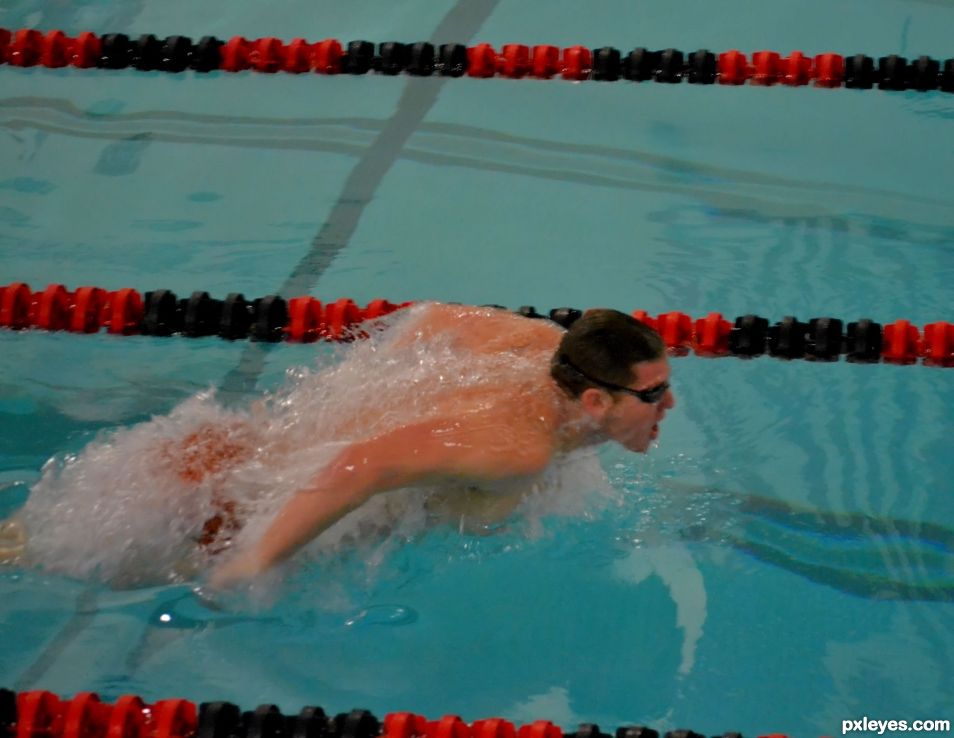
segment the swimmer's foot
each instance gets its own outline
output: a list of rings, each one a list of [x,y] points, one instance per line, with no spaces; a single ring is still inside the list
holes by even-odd
[[[16,563],[23,554],[27,543],[27,537],[26,530],[22,523],[16,520],[0,521],[0,564],[7,564]]]

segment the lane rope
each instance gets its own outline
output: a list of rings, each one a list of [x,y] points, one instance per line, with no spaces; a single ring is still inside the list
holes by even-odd
[[[563,48],[551,45],[506,44],[499,48],[483,42],[477,45],[416,43],[324,40],[313,43],[299,37],[287,42],[270,36],[251,40],[236,35],[225,41],[209,35],[194,43],[189,36],[169,36],[83,33],[71,37],[59,30],[44,32],[36,29],[0,30],[0,62],[19,67],[32,67],[97,69],[184,72],[241,71],[364,75],[369,74],[487,78],[491,77],[610,81],[675,83],[770,86],[775,84],[832,88],[933,91],[954,92],[954,57],[941,61],[925,55],[912,59],[895,54],[876,58],[863,54],[822,53],[812,56],[796,50],[786,55],[765,49],[748,55],[735,49],[719,53],[704,49],[686,53],[677,49],[651,50],[641,46],[625,52],[610,46],[593,49],[580,45]]]
[[[595,724],[582,724],[574,731],[566,732],[552,721],[540,720],[520,726],[499,718],[478,720],[468,725],[458,716],[448,715],[436,720],[405,712],[390,713],[381,721],[369,711],[358,709],[331,716],[318,706],[306,706],[295,715],[284,715],[276,705],[264,704],[251,711],[243,711],[234,703],[209,701],[198,705],[183,699],[162,700],[150,705],[134,694],[122,696],[112,705],[102,702],[96,693],[85,692],[64,700],[48,691],[14,692],[0,688],[0,738],[612,738]],[[615,730],[614,738],[661,738],[658,731],[642,725],[624,725]],[[664,738],[704,738],[701,734],[688,730],[674,730],[664,733]],[[742,738],[740,733],[728,732],[716,738]],[[767,734],[760,738],[787,738],[780,734]]]
[[[25,282],[0,286],[0,328],[16,331],[30,329],[91,334],[105,330],[112,335],[180,336],[193,338],[216,336],[229,340],[247,339],[269,342],[351,341],[368,335],[360,325],[415,303],[377,299],[362,307],[349,298],[326,302],[308,295],[287,300],[275,294],[249,300],[242,293],[230,293],[222,300],[212,298],[207,291],[195,291],[187,298],[180,298],[172,291],[163,289],[142,293],[132,289],[109,291],[96,287],[81,287],[71,291],[61,284],[51,284],[41,291],[33,291]],[[749,358],[767,354],[775,358],[835,362],[843,356],[848,362],[863,363],[921,364],[942,367],[954,367],[954,324],[940,320],[920,327],[903,318],[884,325],[867,318],[847,321],[826,316],[803,321],[789,315],[776,322],[751,313],[729,321],[716,311],[698,319],[681,312],[666,312],[654,316],[636,309],[630,314],[659,332],[672,355],[730,356]],[[528,304],[513,311],[530,319],[549,319],[567,328],[584,313],[577,308],[561,307],[541,313]],[[506,309],[499,305],[485,306]]]

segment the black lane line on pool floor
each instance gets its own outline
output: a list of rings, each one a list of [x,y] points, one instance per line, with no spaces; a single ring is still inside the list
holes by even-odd
[[[395,163],[408,140],[432,108],[448,78],[433,77],[407,81],[395,112],[351,172],[328,218],[314,239],[310,250],[296,266],[278,291],[285,298],[308,294],[341,251],[347,247],[356,230],[364,211],[384,177]],[[264,368],[266,358],[273,345],[265,343],[249,343],[242,352],[238,366],[225,376],[219,388],[219,398],[228,403],[238,401],[255,388]],[[493,11],[500,0],[459,0],[437,27],[431,37],[433,41],[450,38],[472,39]]]
[[[76,599],[74,612],[70,619],[49,643],[40,655],[20,676],[12,685],[15,692],[27,691],[35,686],[59,660],[65,650],[93,621],[98,611],[96,588],[91,586],[80,592]]]

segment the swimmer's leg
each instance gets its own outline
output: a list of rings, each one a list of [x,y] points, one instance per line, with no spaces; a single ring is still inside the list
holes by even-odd
[[[17,562],[22,556],[25,550],[28,538],[26,529],[22,522],[14,518],[0,522],[0,564],[12,564]]]

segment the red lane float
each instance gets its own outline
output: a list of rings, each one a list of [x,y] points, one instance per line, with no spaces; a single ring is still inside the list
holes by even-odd
[[[68,324],[70,312],[70,295],[62,284],[51,284],[41,293],[32,295],[35,311],[31,313],[31,324],[43,330],[52,331],[64,330]]]
[[[549,45],[538,45],[533,47],[531,62],[531,73],[533,77],[540,79],[548,79],[552,77],[560,71],[560,50],[558,47]]]
[[[918,358],[920,351],[920,334],[917,328],[906,320],[898,320],[891,324],[884,326],[883,335],[883,342],[884,346],[882,354],[886,362],[900,364],[913,364]]]
[[[930,365],[948,367],[954,366],[954,324],[943,322],[937,322],[925,325],[923,337],[923,347],[924,363]]]
[[[299,74],[311,71],[313,62],[312,59],[313,54],[311,45],[304,39],[300,38],[294,38],[285,48],[284,52],[284,57],[281,61],[281,70],[293,74]]]
[[[312,63],[315,71],[324,74],[337,74],[341,71],[342,59],[344,55],[343,47],[338,40],[328,39],[315,44],[313,48],[312,59]]]
[[[13,66],[24,67],[32,67],[41,62],[44,42],[43,34],[39,31],[34,29],[21,29],[14,33],[7,51],[6,61]]]
[[[73,699],[61,701],[56,695],[43,691],[23,692],[17,696],[17,711],[19,715],[14,734],[17,738],[194,738],[197,726],[197,710],[193,703],[180,699],[162,700],[149,707],[138,696],[128,695],[119,698],[114,706],[103,703],[95,692],[78,693]]]
[[[470,728],[463,721],[460,717],[451,715],[442,718],[436,721],[427,722],[425,734],[426,738],[471,738]]]
[[[563,733],[561,728],[549,721],[544,720],[540,720],[528,725],[521,726],[517,733],[517,738],[563,738]]]
[[[221,59],[221,68],[230,72],[238,72],[250,69],[252,65],[249,57],[251,50],[251,45],[245,38],[238,36],[234,36],[224,45],[220,51]]]
[[[511,78],[518,79],[527,75],[531,70],[531,63],[530,50],[528,46],[516,44],[503,45],[499,63],[499,72],[504,76]]]
[[[149,738],[146,706],[138,696],[132,695],[124,695],[117,700],[110,715],[106,728],[105,738]]]
[[[508,721],[501,719],[495,718],[475,721],[471,727],[471,733],[473,738],[516,738],[516,728],[514,724]]]
[[[812,60],[799,51],[794,51],[786,58],[781,60],[781,70],[780,79],[782,83],[791,86],[802,86],[806,85],[811,81],[812,75]]]
[[[815,86],[833,88],[842,86],[844,82],[845,70],[844,56],[829,53],[816,56],[814,60],[814,66]]]
[[[34,691],[17,694],[17,707],[18,719],[14,734],[16,738],[55,738],[60,732],[63,704],[57,696],[47,691]]]
[[[289,322],[287,331],[289,340],[293,342],[310,342],[318,340],[323,323],[323,310],[321,301],[308,297],[297,297],[289,301]]]
[[[47,34],[41,46],[40,56],[38,62],[43,66],[50,68],[59,68],[67,66],[70,60],[71,54],[71,41],[62,31],[54,30]]]
[[[107,297],[106,291],[97,287],[81,287],[76,290],[72,304],[72,313],[68,325],[68,331],[79,333],[97,333],[101,325],[101,319],[102,309]]]
[[[495,76],[497,69],[497,54],[493,47],[489,44],[484,43],[473,47],[468,47],[468,67],[467,74],[472,77],[483,78],[489,78]]]
[[[718,313],[711,313],[705,318],[695,321],[693,336],[693,349],[699,356],[722,356],[729,353],[728,341],[732,326],[730,322],[726,320]]]
[[[152,738],[191,738],[195,733],[197,725],[197,714],[196,707],[193,703],[180,699],[171,699],[158,701],[152,708],[152,719],[153,727]]]
[[[364,319],[369,320],[382,317],[401,308],[409,305],[409,302],[403,305],[395,305],[386,300],[379,299],[370,302],[364,311]]]
[[[100,702],[98,695],[91,692],[84,692],[76,695],[72,700],[65,704],[62,732],[58,738],[105,738],[111,711],[111,707]]]
[[[130,335],[138,332],[145,312],[141,295],[137,291],[130,289],[124,289],[110,293],[104,302],[101,309],[101,323],[111,334]]]
[[[782,62],[780,54],[770,51],[761,51],[753,54],[753,73],[751,79],[752,83],[758,85],[773,85],[777,83],[781,74]]]
[[[77,36],[71,45],[71,57],[70,62],[72,66],[79,68],[91,68],[95,67],[101,54],[101,45],[99,37],[92,33],[88,32],[83,32]]]
[[[362,310],[349,298],[343,298],[326,306],[323,336],[334,341],[347,340],[353,337],[352,329],[363,320]]]
[[[393,713],[386,716],[384,722],[384,727],[383,738],[419,738],[426,735],[428,721],[425,717],[410,713]]]
[[[752,75],[752,71],[744,54],[735,50],[719,54],[717,64],[719,84],[734,85],[743,85]]]
[[[636,310],[631,313],[632,317],[657,331],[657,321],[645,311],[641,310]]]
[[[6,62],[14,66],[24,67],[41,66],[49,68],[61,68],[67,66],[73,66],[79,68],[91,68],[97,65],[101,49],[99,37],[89,32],[80,33],[75,39],[58,30],[52,30],[45,34],[32,29],[22,29],[13,33],[5,29],[0,29],[0,63]]]
[[[259,39],[251,43],[247,57],[248,62],[252,69],[262,73],[273,74],[281,70],[285,64],[286,49],[283,43],[277,38],[270,37]]]
[[[693,326],[691,316],[678,312],[661,313],[655,320],[655,329],[659,332],[670,351],[678,355],[686,355],[692,342],[693,336]]]
[[[581,46],[574,46],[564,50],[563,54],[562,75],[563,79],[576,81],[580,81],[588,79],[593,69],[593,57],[592,53],[588,48]]]
[[[15,329],[22,329],[29,326],[29,316],[32,297],[29,286],[23,283],[13,283],[0,289],[0,326]]]

